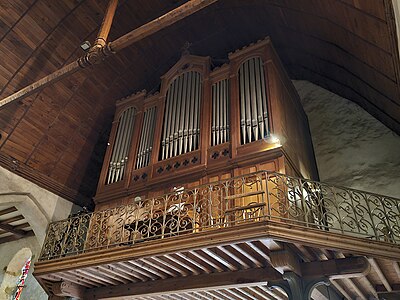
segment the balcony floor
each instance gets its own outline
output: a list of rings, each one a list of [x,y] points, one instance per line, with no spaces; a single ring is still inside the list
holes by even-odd
[[[273,268],[271,261],[271,252],[288,249],[302,262],[313,262],[344,258],[356,255],[366,256],[371,266],[371,271],[365,276],[336,278],[330,280],[332,286],[346,299],[377,299],[379,293],[398,291],[400,284],[400,247],[389,243],[376,242],[363,238],[346,236],[336,233],[271,221],[260,221],[234,227],[143,242],[132,245],[123,245],[109,249],[92,250],[86,253],[38,262],[35,267],[35,275],[46,289],[50,293],[55,282],[65,281],[72,283],[85,295],[83,299],[169,299],[264,299],[288,299],[280,290],[267,288],[267,283],[254,282],[245,280],[249,274],[260,272]],[[229,282],[222,285],[216,281],[214,287],[212,281],[208,283],[208,287],[196,286],[177,286],[177,282],[169,284],[170,280],[184,278],[186,282],[207,281],[207,275],[212,276],[227,274],[233,275],[245,272],[241,282]],[[166,285],[163,290],[156,291],[153,285],[163,286],[164,281]],[[280,273],[274,271],[270,275],[280,277]]]

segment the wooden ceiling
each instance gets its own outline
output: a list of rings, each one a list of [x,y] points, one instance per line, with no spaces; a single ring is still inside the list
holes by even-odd
[[[77,262],[70,256],[64,268],[60,267],[58,272],[51,272],[41,265],[36,268],[36,275],[47,291],[51,291],[54,283],[63,281],[70,282],[76,285],[76,289],[83,288],[87,294],[81,299],[138,299],[142,300],[177,299],[222,299],[249,300],[253,299],[280,300],[287,300],[286,292],[276,289],[270,290],[265,283],[275,277],[280,278],[280,274],[274,268],[274,264],[271,260],[271,246],[288,249],[299,258],[302,264],[313,262],[327,262],[328,260],[349,258],[353,255],[327,249],[310,247],[294,243],[282,243],[268,239],[261,239],[244,242],[235,242],[229,245],[212,246],[186,251],[175,251],[174,253],[141,257],[136,259],[122,261],[121,257],[117,262],[95,265],[94,260],[87,260],[88,267],[77,267]],[[371,267],[367,274],[349,275],[343,274],[330,279],[331,285],[343,299],[376,299],[384,293],[397,293],[400,281],[399,265],[397,261],[369,257],[368,261]],[[322,270],[328,274],[329,267],[319,269],[315,263],[308,271],[317,272]],[[57,268],[57,261],[50,268]],[[140,244],[132,247],[144,247]],[[58,262],[65,261],[62,257]],[[313,299],[327,299],[326,297],[318,298]],[[135,253],[133,248],[130,253]]]
[[[138,90],[158,90],[159,78],[179,59],[181,46],[188,40],[191,44],[191,53],[224,60],[228,53],[266,36],[270,36],[291,78],[309,80],[356,102],[397,133],[400,133],[399,60],[394,18],[391,0],[220,0],[219,2],[125,49],[102,64],[81,71],[17,103],[12,103],[0,109],[0,164],[52,191],[78,203],[87,204],[94,193],[113,115],[115,100]],[[106,0],[3,0],[0,4],[0,99],[79,58],[83,53],[79,46],[85,40],[94,41],[107,4]],[[109,37],[111,41],[185,2],[177,0],[136,0],[120,2]]]
[[[0,244],[35,235],[30,225],[22,214],[18,212],[17,208],[13,206],[6,206],[8,207],[0,206]]]

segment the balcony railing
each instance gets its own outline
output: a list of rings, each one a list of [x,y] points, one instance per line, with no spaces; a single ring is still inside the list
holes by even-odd
[[[189,190],[178,190],[173,193],[150,199],[142,200],[132,204],[107,210],[73,216],[68,219],[49,224],[47,234],[39,260],[53,259],[95,250],[135,244],[145,241],[224,228],[264,220],[273,220],[321,230],[329,231],[381,241],[400,244],[400,200],[394,198],[292,177],[281,174],[262,171],[207,184]]]

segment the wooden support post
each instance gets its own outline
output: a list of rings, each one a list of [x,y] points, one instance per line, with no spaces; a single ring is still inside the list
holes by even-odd
[[[93,47],[104,47],[106,44],[107,40],[111,27],[115,13],[118,4],[118,0],[110,0],[102,23],[98,34]]]

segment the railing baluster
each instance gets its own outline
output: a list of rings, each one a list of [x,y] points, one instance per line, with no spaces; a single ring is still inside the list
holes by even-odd
[[[76,215],[66,220],[55,222],[48,225],[46,238],[39,260],[58,258],[68,255],[83,253],[90,250],[111,248],[136,242],[138,239],[145,240],[180,235],[186,232],[198,232],[205,228],[216,229],[222,227],[237,226],[245,222],[252,222],[258,220],[270,220],[323,230],[329,230],[343,234],[382,240],[396,244],[400,244],[400,233],[398,227],[398,221],[400,217],[400,200],[393,198],[346,188],[342,188],[272,172],[261,171],[202,185],[189,190],[178,191],[129,205],[82,215]],[[125,237],[126,229],[130,231],[128,242]]]

